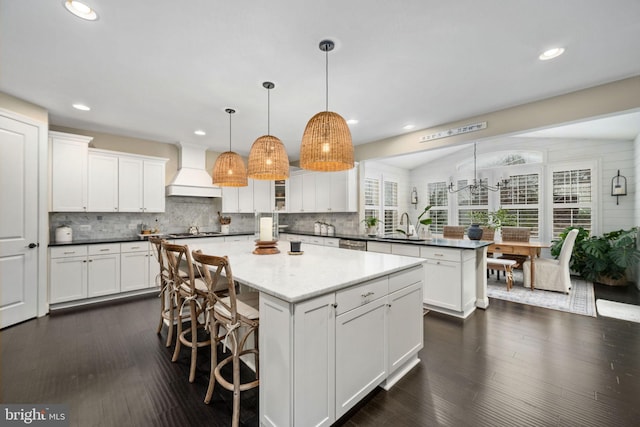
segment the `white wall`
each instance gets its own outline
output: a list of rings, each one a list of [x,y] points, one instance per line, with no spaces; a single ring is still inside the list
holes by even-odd
[[[595,164],[595,178],[599,184],[599,191],[596,198],[597,217],[601,220],[595,224],[594,233],[598,234],[622,228],[626,229],[639,224],[636,213],[640,211],[636,205],[640,202],[635,195],[635,189],[639,178],[637,172],[640,161],[637,154],[639,141],[618,141],[579,139],[535,138],[526,138],[507,137],[477,144],[478,157],[491,152],[510,150],[539,151],[543,153],[542,177],[543,181],[547,170],[553,165],[569,163],[580,163]],[[474,155],[471,144],[469,148],[412,170],[410,175],[411,185],[417,186],[420,200],[427,200],[427,182],[443,180],[449,182],[452,177],[456,175],[456,167],[461,162],[467,161]],[[616,198],[611,196],[611,180],[618,170],[628,179],[628,195],[619,198],[619,205],[616,205]],[[541,229],[541,240],[550,240],[550,230],[546,230],[543,223]],[[478,177],[494,172],[488,170],[478,170]]]

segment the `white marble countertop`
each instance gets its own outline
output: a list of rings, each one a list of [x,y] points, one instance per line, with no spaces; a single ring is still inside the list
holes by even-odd
[[[309,244],[302,247],[303,255],[288,255],[289,242],[282,241],[278,242],[279,254],[267,255],[256,255],[252,253],[256,243],[251,241],[237,242],[190,244],[190,250],[200,249],[205,254],[221,256],[228,256],[233,274],[236,280],[255,289],[291,303],[295,303],[341,289],[364,281],[422,264],[424,260],[419,258],[335,248]]]

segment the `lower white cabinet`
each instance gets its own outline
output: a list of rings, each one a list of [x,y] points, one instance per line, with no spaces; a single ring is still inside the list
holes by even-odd
[[[260,411],[260,424],[268,426],[330,426],[377,386],[388,388],[419,362],[417,355],[423,344],[422,293],[423,269],[419,266],[295,304],[291,304],[269,295],[260,293],[261,332],[260,337],[261,360]]]
[[[50,274],[49,279],[50,291],[49,303],[53,304],[112,294],[120,292],[120,244],[114,244],[56,247],[50,249]]]
[[[421,247],[421,257],[426,258],[425,267],[424,302],[430,309],[459,317],[466,318],[475,308],[476,293],[475,286],[475,251],[449,248],[429,247]]]
[[[336,361],[335,378],[336,420],[340,417],[376,387],[385,379],[387,372],[387,351],[386,322],[387,300],[386,295],[336,317]]]
[[[150,244],[146,241],[131,243],[122,243],[120,259],[121,261],[121,291],[124,292],[148,288],[154,285],[155,276],[156,270],[159,274],[159,267],[157,262],[150,249]]]

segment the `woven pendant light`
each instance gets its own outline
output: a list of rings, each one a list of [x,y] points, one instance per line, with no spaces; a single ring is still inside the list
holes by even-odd
[[[339,171],[354,168],[354,151],[350,131],[344,118],[337,113],[328,111],[328,52],[334,49],[335,43],[330,40],[322,40],[319,46],[321,51],[325,51],[326,59],[326,109],[312,117],[305,128],[302,140],[300,156],[300,168],[316,171]]]
[[[260,137],[254,142],[251,148],[248,160],[248,177],[253,179],[264,180],[283,180],[289,178],[289,160],[284,146],[280,139],[274,136],[270,135],[270,98],[269,91],[276,86],[271,82],[264,82],[263,87],[267,89],[268,99],[268,128],[267,134]]]
[[[229,135],[229,151],[223,152],[216,160],[213,170],[213,184],[223,187],[242,187],[248,185],[246,168],[243,160],[241,156],[231,150],[231,115],[235,113],[235,110],[231,109],[224,110],[229,114],[229,126],[230,130]]]

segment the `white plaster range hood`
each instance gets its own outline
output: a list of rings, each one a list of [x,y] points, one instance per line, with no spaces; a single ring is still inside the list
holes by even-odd
[[[202,147],[183,143],[179,143],[178,170],[170,184],[166,186],[166,196],[173,196],[210,197],[222,197],[222,192],[221,188],[212,184],[212,177],[205,171],[206,163],[206,149]]]

